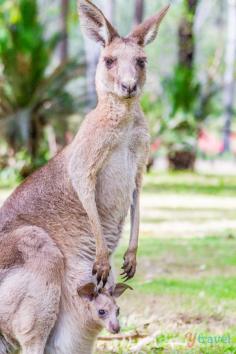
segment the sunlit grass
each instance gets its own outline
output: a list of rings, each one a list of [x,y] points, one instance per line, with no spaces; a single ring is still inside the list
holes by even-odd
[[[202,353],[207,354],[236,353],[236,330],[235,326],[236,308],[236,177],[205,176],[183,173],[163,175],[153,174],[145,178],[145,186],[142,198],[142,217],[140,241],[138,256],[138,268],[135,278],[129,283],[134,287],[134,291],[126,294],[121,300],[123,332],[127,332],[136,329],[149,335],[159,331],[155,340],[143,347],[141,353],[188,353],[195,354]],[[110,343],[99,342],[100,353],[129,353],[136,346],[136,341],[114,341]],[[228,335],[231,343],[203,344],[196,341],[192,348],[188,348],[186,336],[189,332],[196,336],[200,334],[210,337]],[[122,257],[128,242],[129,227],[127,225],[125,237],[117,251],[115,259],[116,268],[119,269],[122,263]]]
[[[155,173],[146,176],[145,180],[146,184],[143,190],[149,193],[155,192],[162,193],[180,193],[195,194],[220,195],[236,195],[236,176],[229,176],[207,175],[200,175],[189,173],[178,173],[162,174],[158,175]]]

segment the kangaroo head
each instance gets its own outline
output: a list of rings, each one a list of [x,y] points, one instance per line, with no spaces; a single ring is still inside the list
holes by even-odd
[[[105,288],[97,290],[97,289],[94,283],[88,283],[81,287],[78,291],[79,296],[87,300],[87,303],[89,307],[90,318],[87,318],[88,322],[92,323],[92,325],[96,325],[100,327],[105,328],[111,333],[118,333],[120,329],[119,318],[119,308],[117,304],[115,299],[123,294],[126,289],[132,289],[129,285],[120,283],[116,284],[114,288],[106,289]]]
[[[144,49],[145,46],[150,43],[156,38],[159,26],[161,22],[168,10],[169,6],[165,7],[162,11],[151,17],[138,26],[125,38],[120,37],[118,33],[109,22],[100,10],[88,0],[79,0],[79,8],[81,24],[85,34],[95,41],[100,43],[102,47],[101,53],[97,69],[96,80],[97,91],[99,95],[113,94],[122,99],[131,99],[139,96],[145,83],[146,77],[146,68],[147,58]]]

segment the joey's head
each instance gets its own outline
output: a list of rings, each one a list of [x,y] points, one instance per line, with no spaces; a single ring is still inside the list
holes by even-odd
[[[96,79],[97,90],[99,95],[112,94],[124,100],[133,99],[139,96],[145,83],[146,77],[146,70],[147,58],[144,50],[146,45],[150,43],[156,38],[159,26],[161,22],[168,10],[169,6],[166,7],[160,12],[148,19],[138,26],[125,38],[120,37],[118,33],[109,22],[100,10],[89,0],[79,0],[79,9],[81,24],[86,35],[95,41],[101,44],[102,48],[97,70]]]
[[[87,321],[93,326],[107,329],[107,331],[113,334],[120,332],[119,315],[119,308],[116,302],[116,298],[117,298],[123,294],[126,289],[133,289],[126,284],[120,283],[116,284],[114,288],[97,290],[94,283],[89,283],[78,289],[79,296],[87,300],[87,303],[89,310]]]

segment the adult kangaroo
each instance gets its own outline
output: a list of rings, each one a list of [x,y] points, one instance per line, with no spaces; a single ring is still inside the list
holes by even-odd
[[[146,65],[147,59],[143,48],[156,37],[159,25],[167,11],[168,7],[135,28],[129,36],[121,38],[99,9],[87,0],[80,0],[79,5],[81,23],[86,33],[103,46],[97,70],[96,83],[98,98],[97,107],[87,115],[74,140],[46,165],[23,182],[8,199],[0,210],[0,332],[10,344],[20,343],[23,354],[42,354],[49,335],[60,317],[61,303],[63,303],[65,325],[69,328],[71,324],[66,317],[71,308],[71,301],[76,302],[78,285],[93,279],[92,272],[105,287],[110,271],[110,257],[114,251],[120,238],[124,222],[128,212],[131,207],[131,233],[129,246],[124,258],[124,276],[128,279],[134,276],[136,268],[136,255],[138,244],[139,222],[139,198],[143,175],[149,151],[149,135],[147,125],[139,103],[140,94],[145,82]],[[0,348],[5,347],[2,340]]]

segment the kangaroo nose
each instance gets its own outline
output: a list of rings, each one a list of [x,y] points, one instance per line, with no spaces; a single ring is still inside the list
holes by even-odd
[[[121,86],[123,92],[129,94],[129,95],[135,92],[136,92],[137,88],[137,84],[130,85],[125,83],[122,83]]]
[[[119,333],[120,329],[120,327],[119,323],[110,323],[111,332],[114,333]]]

